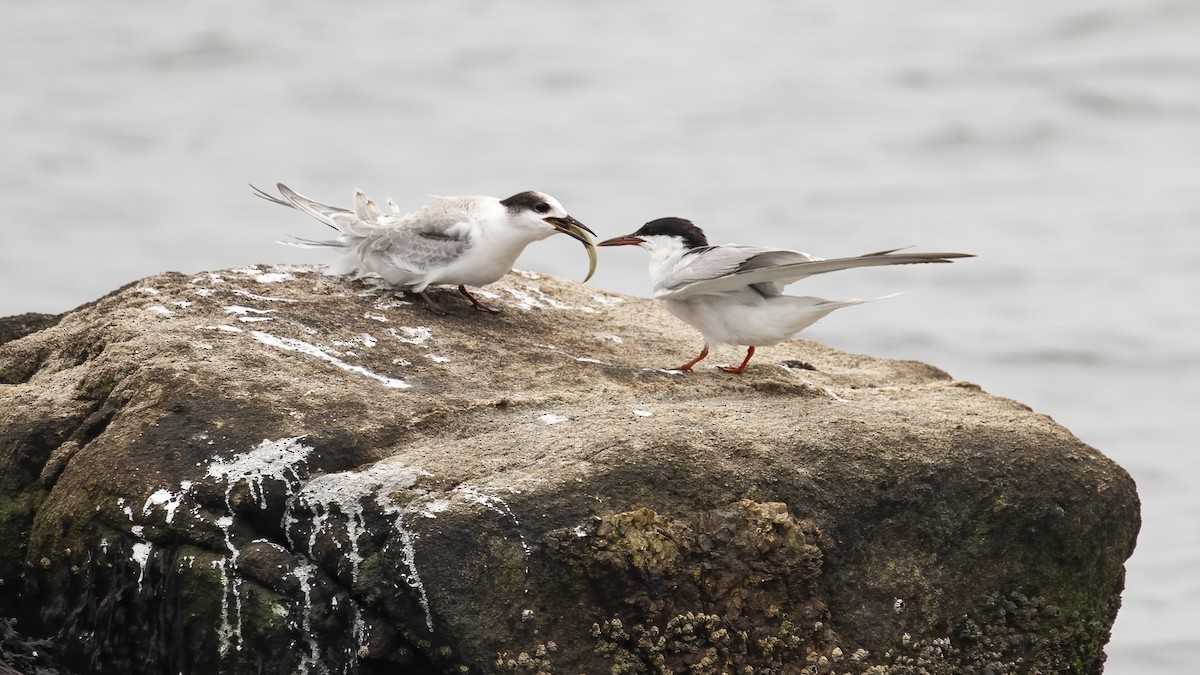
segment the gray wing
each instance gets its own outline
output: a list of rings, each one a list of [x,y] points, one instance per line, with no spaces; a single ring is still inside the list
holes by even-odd
[[[796,251],[731,244],[696,248],[686,253],[681,261],[685,265],[658,284],[655,297],[679,297],[692,294],[690,289],[703,288],[709,282],[750,271],[812,261],[817,259],[806,253]],[[761,283],[763,287],[758,290],[766,295],[779,294],[769,279],[761,282],[739,283],[736,289],[755,283]]]
[[[973,257],[973,254],[946,252],[922,253],[904,253],[892,250],[845,258],[823,259],[812,258],[771,265],[771,261],[782,258],[762,257],[763,265],[742,269],[725,275],[698,281],[677,288],[672,292],[656,294],[656,297],[673,297],[680,298],[693,295],[726,293],[750,286],[758,288],[767,284],[767,290],[777,290],[789,284],[809,276],[846,269],[862,267],[928,263],[949,263],[955,259]]]
[[[451,209],[439,208],[424,208],[400,218],[390,218],[386,213],[381,220],[384,225],[373,231],[361,245],[359,251],[363,258],[382,258],[393,266],[417,274],[423,274],[432,269],[444,266],[461,256],[471,244],[472,229],[468,214]]]

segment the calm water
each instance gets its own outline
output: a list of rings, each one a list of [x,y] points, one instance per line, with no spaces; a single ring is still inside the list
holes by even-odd
[[[833,316],[807,335],[845,350],[924,360],[1050,415],[1127,468],[1139,482],[1145,521],[1110,650],[1108,674],[1195,673],[1200,659],[1200,457],[1187,421],[1200,406],[1200,264],[1200,4],[1192,0],[1016,0],[985,4],[944,0],[727,3],[428,3],[207,2],[105,3],[7,3],[0,26],[0,135],[0,314],[64,311],[128,281],[164,270],[191,272],[263,262],[317,262],[320,254],[275,246],[276,238],[319,235],[319,224],[252,198],[245,183],[287,182],[306,194],[341,204],[355,187],[413,208],[429,194],[509,194],[532,187],[552,193],[602,236],[624,234],[654,216],[680,215],[694,218],[715,240],[787,246],[830,256],[901,246],[973,251],[981,257],[958,265],[857,272],[818,280],[812,292],[830,297],[916,292]],[[645,257],[632,250],[602,251],[596,286],[644,295]],[[586,260],[573,241],[557,238],[530,247],[519,266],[578,278]]]

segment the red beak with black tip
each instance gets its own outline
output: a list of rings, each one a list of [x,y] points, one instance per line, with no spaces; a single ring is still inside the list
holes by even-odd
[[[644,240],[634,235],[631,234],[612,238],[596,244],[596,246],[610,246],[633,245],[644,243]]]

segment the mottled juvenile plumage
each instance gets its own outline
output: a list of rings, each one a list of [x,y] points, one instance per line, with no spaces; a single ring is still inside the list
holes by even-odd
[[[360,190],[355,190],[353,210],[327,205],[305,197],[279,183],[280,198],[254,187],[257,195],[269,201],[303,211],[339,232],[336,239],[324,241],[297,239],[295,245],[310,247],[330,247],[344,255],[329,267],[334,274],[376,274],[397,288],[419,295],[432,310],[442,312],[424,293],[429,284],[455,284],[477,309],[491,311],[468,292],[465,286],[482,286],[496,281],[510,270],[526,245],[561,231],[585,244],[591,262],[588,279],[595,268],[595,255],[588,228],[570,216],[557,200],[540,192],[526,191],[503,200],[486,196],[442,197],[410,213],[403,213],[389,200],[390,212],[384,212]]]

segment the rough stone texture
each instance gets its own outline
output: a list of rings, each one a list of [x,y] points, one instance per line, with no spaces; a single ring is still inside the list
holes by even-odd
[[[1044,416],[923,364],[873,359],[800,340],[765,349],[741,378],[706,368],[685,376],[656,369],[692,357],[699,338],[647,300],[608,295],[572,282],[514,273],[482,294],[505,311],[498,317],[475,312],[448,289],[433,293],[453,314],[440,318],[370,283],[327,277],[307,269],[262,267],[189,276],[169,273],[143,280],[63,316],[58,324],[0,346],[0,609],[28,639],[53,639],[39,657],[74,672],[375,673],[1098,673],[1140,520],[1135,484],[1123,470]],[[11,666],[32,669],[25,654]]]
[[[59,320],[60,316],[41,313],[26,313],[19,315],[4,317],[0,317],[0,345],[20,338],[53,325]]]

